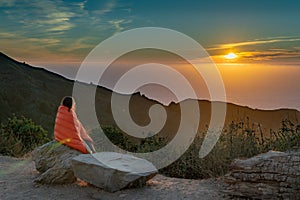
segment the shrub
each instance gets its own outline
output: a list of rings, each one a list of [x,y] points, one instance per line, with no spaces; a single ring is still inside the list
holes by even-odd
[[[31,151],[36,147],[50,141],[50,138],[47,137],[47,132],[40,125],[36,125],[32,120],[24,117],[25,116],[19,117],[14,116],[8,119],[6,123],[2,123],[0,126],[0,154],[9,156],[20,157]]]
[[[260,129],[260,124],[256,125],[252,124],[251,126],[246,122],[233,122],[224,128],[222,133],[217,143],[213,149],[205,158],[201,159],[198,156],[199,151],[205,134],[198,134],[193,143],[185,154],[181,156],[182,157],[166,168],[160,170],[160,172],[171,177],[192,178],[204,178],[220,176],[225,174],[233,160],[237,158],[248,158],[256,155],[260,153],[264,153],[270,150],[286,151],[300,144],[300,125],[294,125],[289,119],[284,119],[281,124],[281,128],[277,131],[270,131],[273,133],[269,136]]]
[[[269,136],[261,130],[260,125],[249,124],[249,118],[246,121],[232,122],[224,128],[222,133],[217,143],[211,152],[206,157],[202,159],[198,157],[200,148],[206,134],[199,132],[188,150],[176,161],[170,165],[164,168],[159,170],[159,172],[170,177],[189,178],[195,179],[200,178],[215,177],[226,174],[232,161],[237,158],[248,158],[258,154],[273,150],[285,151],[294,147],[300,145],[300,125],[294,125],[290,120],[286,119],[282,120],[281,127],[278,131],[273,131],[271,129]],[[165,138],[152,137],[147,139],[144,139],[137,143],[132,142],[131,139],[125,136],[116,127],[107,127],[103,129],[105,133],[114,144],[125,150],[133,152],[148,152],[156,150],[164,146],[167,142]]]
[[[296,146],[299,147],[300,145],[300,125],[295,125],[289,120],[288,119],[284,119],[281,123],[281,127],[277,132],[271,130],[270,133],[270,137],[269,141],[266,146],[269,149],[271,149],[279,151],[285,151],[292,148]]]
[[[129,137],[124,133],[117,128],[113,126],[104,126],[106,127],[102,127],[103,133],[104,132],[110,141],[114,144],[118,146],[118,147],[131,152],[141,153],[146,152],[150,152],[155,151],[161,148],[168,143],[167,142],[164,138],[163,138],[155,136],[143,139],[138,139],[131,137]]]

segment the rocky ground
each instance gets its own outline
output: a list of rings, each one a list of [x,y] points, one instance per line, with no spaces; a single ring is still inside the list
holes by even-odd
[[[218,199],[228,199],[228,197],[223,194],[224,184],[221,180],[216,179],[198,180],[194,180],[170,178],[160,175],[156,176],[148,182],[146,186],[142,188],[128,189],[113,193],[109,193],[80,181],[73,184],[59,185],[42,185],[34,183],[34,180],[38,175],[33,162],[29,159],[18,159],[4,156],[0,156],[0,200],[13,199],[92,199],[97,199],[101,200],[110,199],[171,199],[178,199],[205,199],[209,200]]]

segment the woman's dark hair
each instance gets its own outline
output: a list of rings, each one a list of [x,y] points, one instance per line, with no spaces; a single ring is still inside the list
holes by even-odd
[[[74,102],[73,97],[69,96],[65,96],[67,97],[64,97],[61,104],[64,106],[68,107],[68,111],[70,111],[72,109],[73,105]]]

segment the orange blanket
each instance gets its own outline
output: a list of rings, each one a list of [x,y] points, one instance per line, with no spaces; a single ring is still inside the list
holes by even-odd
[[[72,110],[69,111],[67,107],[63,106],[59,106],[55,122],[54,133],[54,139],[70,147],[80,151],[83,153],[88,153],[86,148],[84,144],[84,140],[87,140],[92,142],[93,140],[89,137],[84,128],[78,119],[76,113]]]

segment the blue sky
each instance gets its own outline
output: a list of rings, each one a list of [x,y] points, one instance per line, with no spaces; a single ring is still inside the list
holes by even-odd
[[[282,1],[278,0],[230,1],[212,0],[208,1],[188,0],[184,1],[158,0],[142,0],[138,1],[128,0],[77,0],[73,1],[51,0],[1,0],[0,4],[1,16],[0,33],[1,51],[19,59],[34,63],[39,62],[79,62],[100,42],[116,33],[133,28],[151,26],[170,28],[186,34],[196,40],[206,48],[212,56],[218,57],[229,51],[234,51],[240,53],[240,57],[244,58],[243,62],[249,62],[257,60],[276,61],[289,61],[298,63],[300,53],[300,2],[292,0]]]

